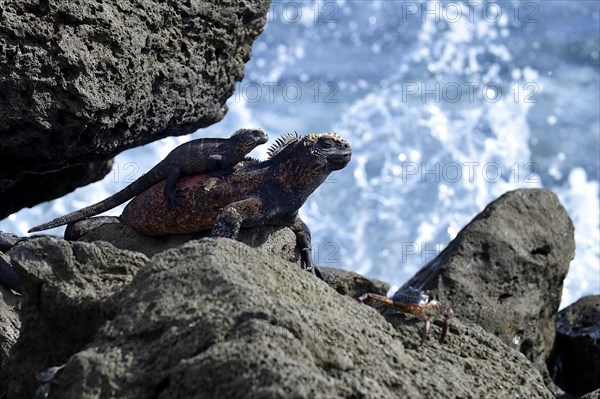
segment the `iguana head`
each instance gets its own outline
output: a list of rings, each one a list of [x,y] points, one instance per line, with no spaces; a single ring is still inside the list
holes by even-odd
[[[252,150],[257,146],[265,143],[268,141],[268,137],[266,133],[261,129],[253,128],[243,128],[237,130],[231,135],[229,140],[233,142],[237,152],[242,154],[246,154]]]
[[[286,134],[276,140],[275,144],[268,150],[271,160],[283,159],[293,157],[303,160],[309,160],[313,164],[318,164],[331,171],[341,169],[347,165],[351,158],[351,149],[347,141],[343,138],[335,133],[309,134],[301,137],[296,133],[292,134]]]
[[[306,148],[310,151],[311,155],[315,157],[321,161],[326,163],[327,167],[332,170],[338,170],[344,168],[349,162],[351,158],[351,149],[348,142],[340,136],[334,133],[324,133],[320,134],[309,134],[303,137],[301,141]]]

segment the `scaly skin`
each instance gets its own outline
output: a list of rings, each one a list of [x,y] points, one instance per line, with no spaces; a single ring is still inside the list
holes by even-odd
[[[163,183],[158,184],[139,195],[128,204],[121,216],[121,220],[139,232],[148,235],[188,234],[212,229],[212,236],[237,238],[240,228],[267,225],[279,225],[288,226],[295,232],[301,253],[301,263],[306,269],[313,270],[314,264],[310,255],[311,239],[310,230],[298,216],[298,211],[310,194],[323,182],[332,171],[344,168],[351,159],[351,149],[346,140],[333,133],[320,134],[311,134],[301,137],[290,135],[278,140],[270,152],[270,158],[262,162],[251,160],[236,165],[232,173],[223,178],[216,178],[206,174],[184,177],[178,181],[177,188],[182,194],[180,211],[176,214],[169,210],[168,203],[162,194]]]
[[[372,293],[366,293],[360,296],[359,300],[363,302],[369,298],[377,302],[386,308],[390,308],[400,312],[413,314],[418,316],[425,323],[421,338],[423,342],[427,340],[430,327],[430,316],[444,316],[444,323],[441,335],[439,341],[441,343],[445,343],[450,320],[455,315],[450,306],[443,305],[435,299],[431,299],[426,291],[418,290],[410,287],[402,291],[397,292],[392,299],[384,296]]]
[[[164,180],[163,195],[168,202],[170,210],[175,211],[180,201],[180,193],[174,188],[177,180],[183,175],[189,175],[205,173],[222,173],[244,159],[248,153],[258,145],[266,143],[268,139],[266,134],[260,129],[238,129],[229,139],[206,138],[193,140],[177,147],[168,154],[166,158],[141,177],[122,190],[100,202],[32,228],[28,232],[35,232],[82,220],[109,210],[125,202],[158,183]]]
[[[0,256],[0,284],[19,293],[22,293],[22,284],[18,276],[12,266],[8,263]]]

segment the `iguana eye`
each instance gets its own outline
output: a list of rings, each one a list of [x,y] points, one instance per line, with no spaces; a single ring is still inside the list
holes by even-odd
[[[324,148],[331,148],[333,146],[333,142],[330,140],[324,140],[321,142],[321,146]]]

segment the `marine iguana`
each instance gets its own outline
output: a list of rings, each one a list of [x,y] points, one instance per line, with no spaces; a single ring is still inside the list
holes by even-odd
[[[11,289],[16,292],[22,293],[22,284],[17,274],[11,265],[7,262],[0,256],[0,283],[7,288]]]
[[[35,227],[31,228],[29,232],[35,232],[82,220],[114,208],[139,194],[145,190],[164,180],[165,181],[163,193],[170,209],[175,212],[182,195],[174,188],[177,180],[182,175],[222,172],[245,159],[246,155],[258,145],[266,143],[268,138],[265,132],[261,129],[238,129],[228,139],[212,138],[203,138],[190,141],[175,148],[159,163],[148,172],[120,191],[102,201]]]
[[[182,194],[181,211],[176,215],[169,211],[168,203],[162,194],[163,183],[158,184],[135,197],[125,208],[120,219],[140,233],[150,235],[185,234],[212,229],[212,236],[236,239],[241,227],[251,227],[263,225],[281,225],[290,227],[296,235],[298,246],[301,250],[301,265],[322,277],[314,265],[311,255],[311,231],[298,215],[298,211],[310,194],[323,183],[331,172],[345,167],[351,159],[351,148],[346,140],[334,133],[310,134],[301,137],[289,134],[282,137],[269,149],[269,157],[266,161],[248,160],[236,165],[232,173],[222,180],[205,174],[182,177],[176,185]]]

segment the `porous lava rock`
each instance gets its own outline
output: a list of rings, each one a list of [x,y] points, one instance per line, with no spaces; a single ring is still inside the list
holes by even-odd
[[[167,249],[174,248],[186,242],[210,236],[212,232],[208,231],[192,234],[157,236],[149,236],[139,233],[123,222],[117,217],[103,216],[85,219],[79,222],[68,225],[65,231],[65,239],[89,242],[103,241],[108,242],[119,248],[140,252],[150,256]],[[237,240],[252,247],[265,249],[275,255],[292,262],[299,262],[299,255],[295,243],[295,236],[290,228],[278,226],[266,226],[258,228],[241,229]]]
[[[75,318],[75,308],[57,313],[56,305],[67,300],[59,295],[44,295],[46,283],[73,294],[68,301],[90,315],[86,298],[94,298],[100,315],[110,315],[74,354],[65,353],[66,342],[54,342],[45,336],[43,363],[38,350],[28,352],[37,362],[20,357],[19,366],[12,357],[8,362],[20,370],[21,379],[12,379],[6,398],[31,397],[35,388],[33,371],[66,364],[58,377],[69,384],[51,386],[51,395],[63,398],[157,397],[272,397],[482,398],[490,396],[552,398],[539,373],[523,355],[472,322],[457,320],[451,326],[447,345],[433,340],[421,345],[419,337],[423,322],[411,316],[398,315],[383,316],[373,309],[348,296],[340,294],[323,281],[265,250],[224,238],[202,238],[156,254],[148,261],[143,255],[116,249],[108,243],[70,243],[57,239],[41,238],[17,244],[12,253],[12,262],[22,267],[25,291],[24,314],[34,313],[40,316],[25,318],[18,345],[24,355],[25,343],[47,329],[46,317],[63,318],[62,328],[80,331],[90,316]],[[129,284],[124,277],[135,269],[137,273]],[[92,258],[76,253],[93,254],[98,263],[90,264]],[[433,335],[440,334],[440,325],[433,325]],[[71,264],[80,266],[76,272]]]
[[[35,371],[41,371],[52,365],[65,362],[69,356],[83,348],[94,336],[101,325],[115,315],[119,306],[114,301],[114,294],[130,281],[137,270],[149,260],[144,254],[118,249],[108,243],[100,242],[93,244],[82,242],[72,243],[52,237],[41,237],[20,242],[11,251],[11,262],[17,271],[22,282],[24,294],[20,311],[21,331],[17,343],[12,347],[9,358],[3,363],[0,375],[0,385],[17,397],[33,397],[33,387],[35,383]]]
[[[555,334],[555,318],[561,299],[563,283],[575,250],[573,223],[553,192],[543,189],[520,189],[506,193],[491,203],[467,225],[443,251],[404,285],[431,290],[441,301],[451,305],[460,319],[473,321],[501,339],[504,343],[517,349],[526,355],[544,375],[547,384],[552,385],[546,364],[553,346]]]

